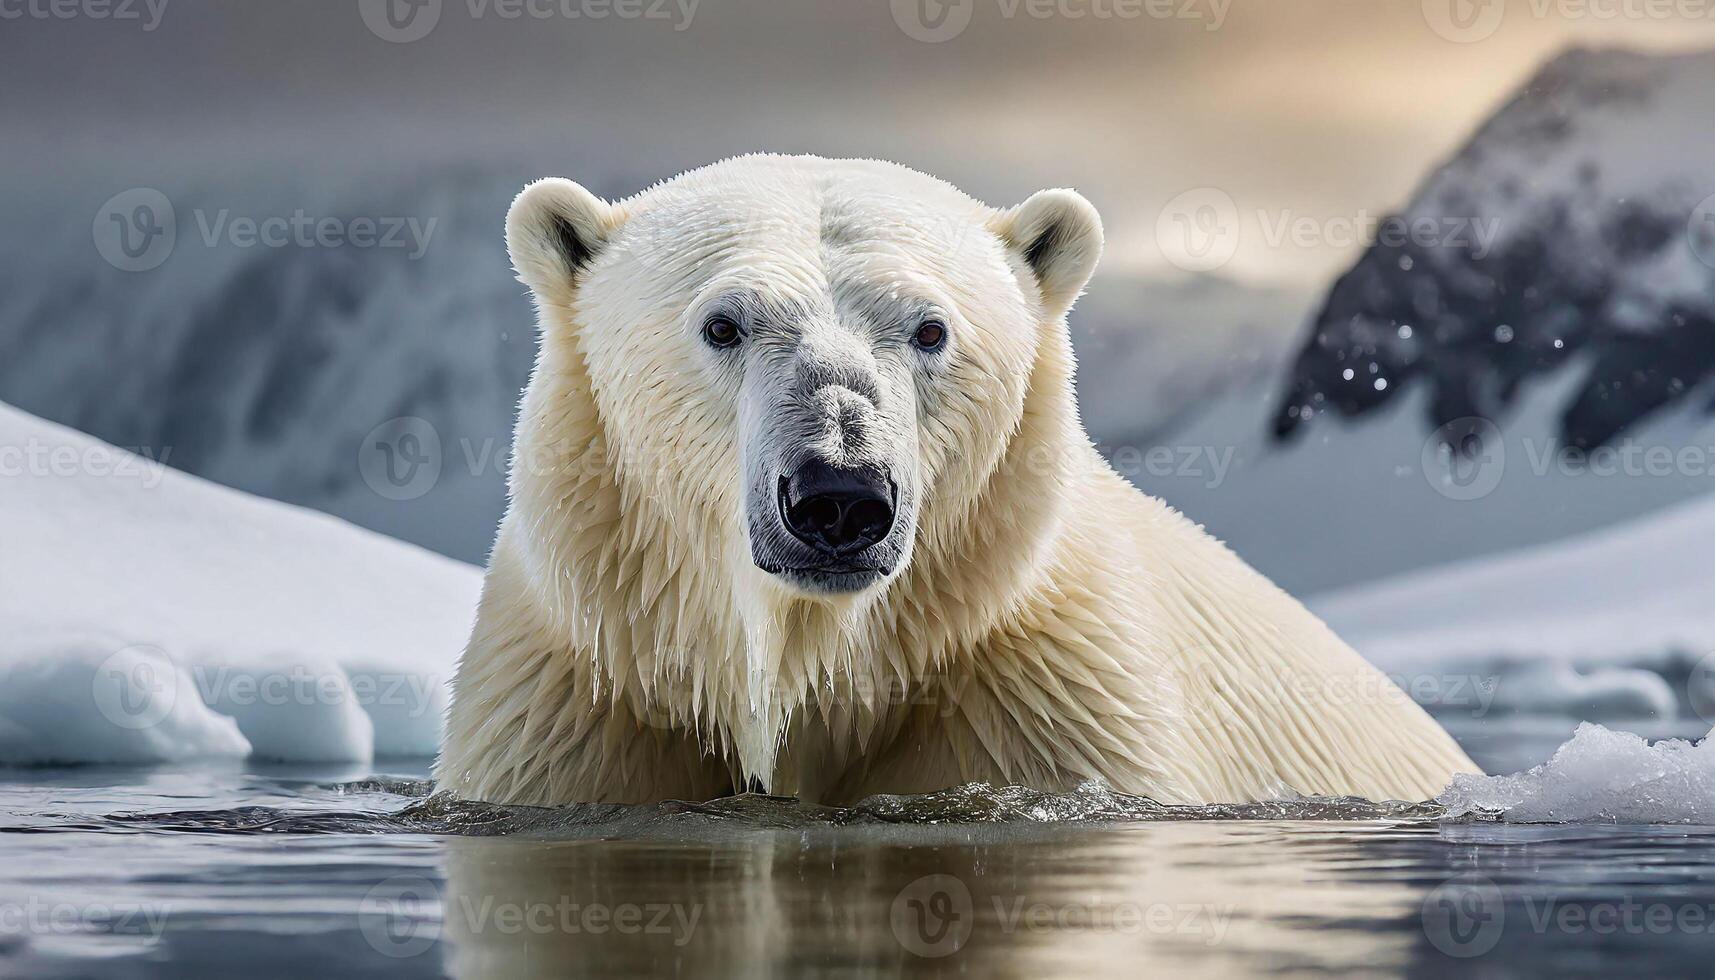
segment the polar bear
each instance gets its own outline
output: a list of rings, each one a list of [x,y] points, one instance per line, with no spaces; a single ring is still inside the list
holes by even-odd
[[[474,630],[458,670],[437,780],[464,798],[535,804],[703,799],[754,789],[837,805],[877,793],[916,793],[977,781],[1063,791],[1091,779],[1168,804],[1251,801],[1298,793],[1423,800],[1475,766],[1421,709],[1300,605],[1184,516],[1129,486],[1092,447],[1076,411],[1066,314],[1091,275],[1104,241],[1095,209],[1073,190],[1043,190],[1016,207],[996,210],[927,175],[887,162],[753,154],[693,170],[614,205],[561,178],[528,185],[506,216],[509,255],[539,308],[540,350],[516,423],[508,510],[498,530]]]

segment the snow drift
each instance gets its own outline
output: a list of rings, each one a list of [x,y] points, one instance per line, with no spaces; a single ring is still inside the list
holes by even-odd
[[[1715,651],[1715,603],[1711,603],[1711,582],[1715,580],[1715,497],[1704,496],[1654,514],[1555,543],[1438,567],[1312,599],[1312,608],[1371,661],[1385,667],[1476,659],[1551,659],[1587,664],[1660,663],[1667,654]]]
[[[1645,517],[1552,544],[1443,566],[1311,599],[1310,606],[1347,641],[1456,729],[1531,716],[1579,721],[1622,721],[1658,735],[1700,733],[1715,723],[1715,609],[1709,601],[1711,580],[1715,578],[1715,497],[1705,496]]]
[[[163,461],[135,455],[0,404],[0,666],[0,765],[161,762],[200,757],[251,757],[296,761],[366,761],[375,756],[427,756],[437,751],[447,682],[473,616],[480,583],[479,570],[316,513],[245,495],[169,469]]]

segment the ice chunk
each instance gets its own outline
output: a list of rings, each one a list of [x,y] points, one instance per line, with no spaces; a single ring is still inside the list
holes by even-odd
[[[120,637],[95,631],[79,634],[71,631],[13,641],[6,646],[10,656],[0,657],[0,762],[148,764],[195,758],[241,758],[250,754],[251,746],[233,719],[217,714],[192,696],[180,700],[163,695],[166,691],[193,690],[190,674],[156,648],[129,644]]]
[[[1715,740],[1708,737],[1696,742],[1674,739],[1651,744],[1638,736],[1585,722],[1546,764],[1513,776],[1459,775],[1437,799],[1453,816],[1496,815],[1509,822],[1680,824],[1715,825]]]
[[[194,757],[252,757],[290,761],[368,761],[376,755],[429,756],[437,750],[448,685],[473,616],[480,585],[480,571],[323,515],[219,487],[0,404],[0,765],[171,761]]]

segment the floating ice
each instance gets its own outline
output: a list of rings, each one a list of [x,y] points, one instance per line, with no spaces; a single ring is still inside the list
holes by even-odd
[[[192,687],[190,677],[150,648],[134,646],[113,633],[64,631],[33,638],[13,638],[0,644],[0,763],[153,763],[195,758],[243,758],[252,748],[234,720],[211,711],[199,701],[149,707],[154,691]]]
[[[1452,816],[1495,815],[1509,822],[1680,824],[1715,825],[1715,737],[1695,742],[1673,739],[1651,744],[1638,736],[1585,722],[1546,764],[1513,776],[1460,775],[1438,798]]]
[[[367,761],[376,756],[428,756],[436,751],[449,680],[472,617],[481,581],[478,570],[313,512],[227,490],[0,404],[0,765],[168,762],[192,758],[250,757],[291,761]]]

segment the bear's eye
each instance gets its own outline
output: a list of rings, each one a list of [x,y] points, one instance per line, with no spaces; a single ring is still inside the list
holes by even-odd
[[[919,327],[913,338],[913,343],[920,349],[927,352],[933,352],[939,350],[944,345],[947,334],[947,327],[941,320],[932,319],[924,322]]]
[[[739,326],[732,318],[725,315],[717,314],[709,318],[705,323],[703,330],[704,339],[712,346],[723,349],[735,346],[741,338],[741,332]]]

